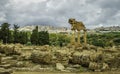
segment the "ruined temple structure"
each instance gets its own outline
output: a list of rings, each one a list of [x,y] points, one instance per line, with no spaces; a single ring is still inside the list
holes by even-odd
[[[86,46],[87,43],[86,32],[87,31],[85,25],[84,26],[83,22],[79,22],[74,19],[75,18],[70,18],[68,21],[69,24],[70,22],[71,26],[71,30],[74,32],[72,36],[71,43],[73,45],[82,46],[81,42],[80,41],[81,34],[80,33],[82,29],[84,32],[84,45]],[[75,37],[76,31],[77,33],[77,41],[76,43]]]

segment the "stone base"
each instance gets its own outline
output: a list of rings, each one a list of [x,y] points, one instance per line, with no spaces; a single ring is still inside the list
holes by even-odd
[[[14,71],[10,70],[7,70],[3,68],[0,68],[0,74],[10,74]]]
[[[75,46],[76,47],[82,47],[82,44],[80,44],[76,43]]]

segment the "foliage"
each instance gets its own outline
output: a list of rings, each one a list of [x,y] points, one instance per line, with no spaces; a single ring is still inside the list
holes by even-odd
[[[19,31],[18,30],[19,26],[14,24],[14,31],[13,35],[14,39],[14,43],[19,43],[19,38],[18,40],[19,36]]]
[[[36,26],[36,27],[32,32],[31,34],[31,32],[27,32],[19,31],[18,29],[20,26],[14,24],[14,28],[13,28],[14,30],[13,31],[9,29],[10,25],[9,23],[3,23],[2,25],[1,23],[0,34],[0,43],[19,43],[29,45],[49,45],[47,44],[52,45],[59,46],[68,45],[66,44],[70,43],[70,39],[71,37],[67,34],[54,33],[50,34],[46,31],[42,31],[38,32],[38,26]],[[120,45],[120,32],[116,32],[102,33],[98,32],[100,33],[92,34],[87,34],[87,43],[93,45],[102,47],[106,47],[115,45],[117,45],[115,46]],[[81,42],[84,42],[83,37],[81,37]]]
[[[96,46],[105,47],[109,46],[118,45],[120,44],[120,32],[108,32],[110,33],[106,33],[92,34],[87,36],[88,42],[90,44],[92,44]]]
[[[120,38],[117,38],[113,39],[114,44],[116,45],[120,45]]]
[[[58,37],[57,39],[57,34],[52,33],[50,34],[49,35],[49,39],[50,45],[57,45],[57,41]]]
[[[32,44],[37,45],[38,45],[38,40],[39,36],[38,33],[39,35],[38,30],[38,26],[36,26],[36,28],[32,31],[31,38],[30,39]]]
[[[43,31],[39,32],[38,44],[41,45],[48,45],[49,43],[49,33],[46,31]]]
[[[36,26],[36,28],[32,31],[31,38],[30,39],[32,44],[37,45],[44,45],[49,44],[49,33],[46,31],[42,31],[38,32],[38,26]]]
[[[27,42],[26,45],[29,46],[33,44],[31,42]]]
[[[53,33],[49,35],[50,37],[50,45],[61,45],[59,46],[63,45],[67,45],[70,41],[70,37],[68,35],[62,34],[55,34]]]
[[[2,41],[3,39],[3,43],[9,43],[10,41],[11,34],[9,28],[10,24],[6,23],[3,23],[1,26],[0,35],[1,33],[0,38]]]
[[[9,41],[7,42],[12,43],[14,42],[14,40],[13,31],[9,31]]]
[[[26,44],[28,41],[28,37],[26,32],[19,32],[19,38],[18,36],[19,43],[24,44]]]

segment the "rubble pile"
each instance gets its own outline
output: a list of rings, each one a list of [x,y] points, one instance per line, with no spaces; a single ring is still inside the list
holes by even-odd
[[[120,69],[120,49],[117,47],[112,48],[110,47],[106,48],[102,48],[91,45],[90,45],[86,47],[82,46],[84,47],[56,47],[47,45],[43,46],[28,46],[17,44],[5,45],[1,44],[0,47],[0,67],[4,69],[9,69],[20,70],[18,71],[22,70],[27,71],[25,70],[34,71],[41,71],[43,70],[54,71],[54,70],[71,72],[82,71],[100,71],[115,70]]]
[[[52,54],[51,53],[46,51],[47,52],[39,51],[33,51],[31,55],[31,59],[33,62],[41,64],[41,63],[44,64],[50,64],[52,60]]]

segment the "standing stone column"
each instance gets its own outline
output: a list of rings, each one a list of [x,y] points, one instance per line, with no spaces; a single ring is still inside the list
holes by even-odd
[[[71,26],[71,30],[78,31],[77,38],[78,39],[77,42],[77,44],[75,40],[75,35],[72,35],[72,38],[71,43],[77,45],[75,46],[79,45],[77,46],[82,46],[80,40],[80,31],[83,30],[84,32],[84,44],[86,45],[87,44],[86,33],[86,28],[84,24],[82,24],[84,23],[80,21],[76,21],[74,18],[70,18],[68,21],[69,24],[70,22]],[[75,34],[75,33],[74,32],[74,34]]]
[[[77,32],[73,31],[72,33],[71,44],[74,45],[75,43],[75,33]]]
[[[87,33],[88,32],[84,31],[84,43],[85,47],[87,43]]]
[[[78,34],[77,38],[78,36],[77,41],[78,45],[81,45],[80,40],[80,32],[79,30],[77,36]]]

